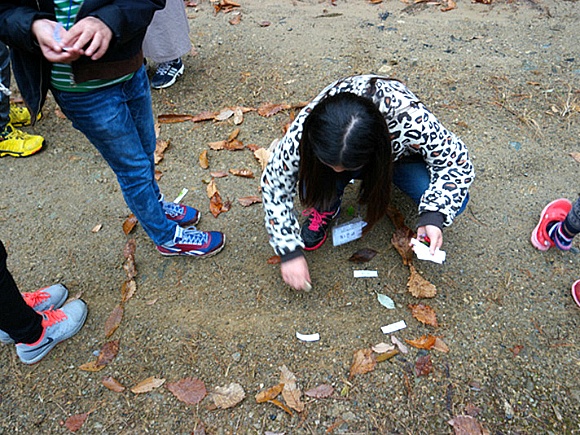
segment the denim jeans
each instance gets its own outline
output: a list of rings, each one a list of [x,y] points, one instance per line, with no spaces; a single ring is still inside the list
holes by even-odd
[[[10,67],[10,56],[8,47],[2,42],[0,42],[0,82],[5,88],[10,89],[11,74]],[[4,131],[4,129],[9,122],[10,98],[0,91],[0,132]]]
[[[61,109],[76,129],[82,132],[101,154],[115,173],[127,204],[154,243],[159,245],[172,241],[177,224],[167,219],[158,198],[160,193],[154,174],[155,169],[154,156],[156,141],[149,82],[143,65],[130,80],[104,88],[88,92],[68,92],[52,89],[52,93]]]
[[[419,204],[422,196],[428,188],[430,183],[430,176],[424,161],[417,159],[407,158],[393,163],[393,173],[392,178],[393,184],[406,194],[417,204]],[[346,186],[351,179],[356,179],[360,178],[360,171],[349,172],[341,173],[340,181],[337,184],[337,188],[338,198],[341,198]],[[469,193],[463,203],[456,216],[460,215],[465,209],[469,200]]]

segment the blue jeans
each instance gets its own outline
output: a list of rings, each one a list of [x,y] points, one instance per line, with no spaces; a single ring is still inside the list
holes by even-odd
[[[5,88],[10,89],[11,74],[10,67],[10,56],[8,47],[2,42],[0,42],[0,82]],[[9,121],[10,100],[8,96],[1,92],[0,93],[0,132],[4,131],[5,128]]]
[[[406,194],[417,204],[419,204],[422,196],[428,188],[430,183],[430,176],[424,161],[416,159],[403,159],[393,163],[393,174],[392,178],[393,184]],[[341,198],[345,188],[350,180],[360,178],[360,170],[353,172],[346,172],[341,176],[337,186],[338,198]],[[456,216],[460,215],[465,209],[469,200],[469,193],[463,203]]]
[[[67,92],[53,89],[52,93],[61,109],[76,129],[82,132],[101,154],[115,173],[127,204],[154,243],[159,245],[172,241],[177,224],[167,219],[158,198],[160,193],[154,174],[155,169],[154,156],[156,142],[149,81],[146,74],[145,67],[141,67],[129,81],[89,92]]]

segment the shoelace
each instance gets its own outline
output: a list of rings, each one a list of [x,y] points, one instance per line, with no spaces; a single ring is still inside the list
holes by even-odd
[[[182,228],[178,227],[176,235],[174,239],[175,243],[184,244],[202,245],[206,243],[209,238],[209,233],[197,230],[195,226],[190,226],[192,227]]]
[[[327,212],[319,212],[314,208],[310,208],[303,211],[302,214],[305,216],[310,217],[311,221],[308,228],[313,231],[318,231],[321,225],[326,223],[331,218],[334,213],[333,211]]]
[[[2,137],[5,139],[25,139],[28,135],[22,131],[15,128],[12,125],[8,124],[5,129],[4,134],[0,135]]]
[[[157,74],[164,75],[168,74],[171,70],[173,67],[176,71],[178,69],[174,67],[173,61],[169,61],[171,62],[164,62],[160,64],[159,65],[157,69]]]
[[[23,297],[25,301],[28,306],[33,308],[37,306],[43,302],[51,296],[46,292],[40,290],[35,292],[29,293],[25,293],[24,292]]]
[[[183,214],[184,212],[184,207],[179,204],[177,204],[170,202],[162,201],[162,205],[164,212],[172,217],[177,217]]]
[[[43,317],[42,325],[44,329],[45,328],[49,327],[66,319],[68,319],[66,315],[63,311],[59,309],[55,310],[51,308],[51,309],[44,311],[40,313]]]

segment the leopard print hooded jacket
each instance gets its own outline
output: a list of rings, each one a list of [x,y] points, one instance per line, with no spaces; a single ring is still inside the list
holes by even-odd
[[[300,161],[299,147],[304,121],[315,106],[326,97],[344,92],[348,92],[371,99],[385,118],[391,137],[393,162],[410,155],[420,155],[426,163],[431,180],[428,190],[423,194],[418,209],[419,215],[426,212],[440,212],[444,217],[443,226],[449,226],[463,203],[474,177],[474,169],[465,146],[457,136],[445,128],[438,120],[404,84],[396,80],[373,75],[361,75],[343,78],[329,85],[301,111],[273,150],[268,163],[262,175],[261,184],[266,228],[270,238],[270,243],[276,253],[284,257],[304,246],[300,236],[300,227],[294,211],[293,199],[296,194]]]

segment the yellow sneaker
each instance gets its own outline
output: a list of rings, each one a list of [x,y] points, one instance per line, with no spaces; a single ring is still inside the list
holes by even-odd
[[[34,135],[30,135],[13,127],[11,124],[7,124],[6,128],[0,134],[0,157],[8,156],[17,157],[24,157],[29,156],[41,150],[44,143],[44,139],[42,136]]]
[[[16,127],[28,126],[31,125],[31,115],[29,111],[25,106],[21,106],[10,103],[10,124]],[[37,121],[41,119],[42,115],[40,112],[37,116]]]

